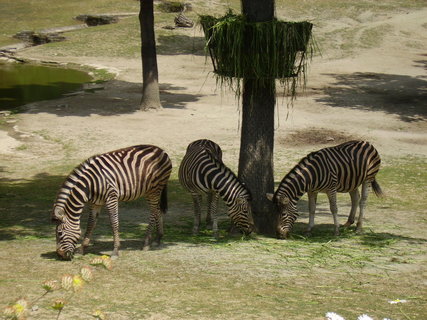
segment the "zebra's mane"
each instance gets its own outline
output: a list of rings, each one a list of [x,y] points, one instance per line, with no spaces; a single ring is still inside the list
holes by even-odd
[[[93,156],[84,161],[73,169],[62,184],[59,190],[56,198],[55,205],[63,204],[61,206],[65,205],[70,199],[71,194],[73,190],[77,184],[82,182],[81,178],[88,167],[91,161],[98,156]]]
[[[302,171],[305,166],[310,163],[313,158],[318,154],[320,150],[316,151],[314,151],[305,156],[286,174],[279,185],[274,195],[274,199],[276,199],[279,194],[284,194],[290,198],[294,198],[294,195],[290,194],[289,193],[289,189],[284,187],[284,186],[290,184],[287,182],[293,182],[299,180],[303,180],[305,183],[305,179],[302,175],[298,174],[298,171]]]
[[[253,200],[251,194],[249,190],[246,186],[237,176],[233,171],[229,168],[220,160],[215,157],[209,149],[203,148],[203,150],[208,156],[218,169],[222,169],[228,173],[239,183],[241,191],[245,194],[244,195],[248,196],[249,200]]]

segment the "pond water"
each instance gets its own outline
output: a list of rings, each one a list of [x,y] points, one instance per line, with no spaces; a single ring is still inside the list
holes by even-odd
[[[22,105],[32,102],[58,98],[67,93],[80,90],[83,84],[91,81],[93,79],[87,73],[71,69],[26,64],[10,63],[0,63],[0,110],[13,110]]]

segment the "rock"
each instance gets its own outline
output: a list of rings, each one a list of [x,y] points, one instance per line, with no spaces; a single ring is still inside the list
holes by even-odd
[[[13,37],[17,39],[21,40],[32,45],[38,45],[53,42],[57,42],[64,41],[66,38],[60,34],[55,32],[53,33],[40,33],[32,31],[28,31],[27,30],[16,33]]]
[[[175,18],[175,26],[178,27],[183,27],[190,28],[194,26],[194,22],[189,19],[182,13],[181,13],[176,17]]]

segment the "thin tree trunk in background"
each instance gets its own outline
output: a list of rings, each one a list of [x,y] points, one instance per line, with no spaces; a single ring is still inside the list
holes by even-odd
[[[260,81],[256,79],[243,79],[242,108],[242,118],[241,139],[239,163],[239,178],[246,184],[252,195],[252,205],[254,220],[259,233],[271,235],[274,234],[275,226],[276,221],[272,203],[266,198],[266,193],[274,193],[274,187],[273,157],[274,139],[274,120],[275,98],[275,80],[267,81]],[[246,17],[249,22],[260,22],[271,21],[274,17],[274,0],[242,0],[242,12]]]
[[[154,17],[153,0],[140,0],[140,6],[139,19],[140,25],[141,47],[142,69],[143,83],[141,104],[140,107],[141,110],[156,109],[161,108],[161,105],[159,92],[158,73],[154,27]]]

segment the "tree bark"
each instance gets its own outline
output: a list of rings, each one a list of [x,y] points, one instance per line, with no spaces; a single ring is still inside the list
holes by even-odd
[[[246,184],[252,195],[252,207],[254,220],[259,233],[270,235],[274,235],[275,225],[276,221],[272,203],[266,198],[266,193],[274,193],[273,155],[274,143],[274,120],[275,98],[275,79],[261,81],[256,79],[243,79],[242,110],[242,120],[240,154],[239,161],[239,178]],[[274,0],[242,0],[242,12],[250,22],[260,22],[269,21],[274,18]]]
[[[141,110],[156,109],[161,108],[160,96],[159,94],[158,71],[157,63],[156,46],[154,28],[154,17],[153,0],[140,0],[140,6],[139,19],[140,25],[141,47],[142,69],[143,84],[142,91],[142,97],[140,107]]]

